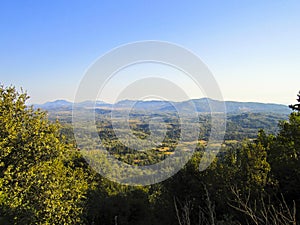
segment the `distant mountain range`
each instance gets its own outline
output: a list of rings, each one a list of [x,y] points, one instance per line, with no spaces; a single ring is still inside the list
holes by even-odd
[[[130,109],[133,105],[135,110],[155,111],[159,112],[163,112],[176,111],[175,107],[176,108],[183,111],[190,108],[189,105],[193,104],[198,112],[203,113],[210,112],[209,102],[208,104],[209,99],[205,98],[195,99],[179,102],[172,102],[156,100],[148,101],[144,101],[124,100],[120,101],[115,104],[111,104],[101,101],[86,101],[78,103],[77,102],[77,106],[87,109],[87,108],[110,109],[121,110]],[[292,113],[288,106],[279,104],[271,104],[252,102],[247,102],[225,101],[226,109],[227,113],[241,113],[245,112],[262,113],[270,113],[287,114]],[[64,100],[57,100],[52,102],[47,102],[44,104],[37,104],[33,106],[36,108],[40,108],[44,110],[51,111],[71,111],[74,103]],[[209,100],[215,103],[220,103],[219,101],[213,100]]]

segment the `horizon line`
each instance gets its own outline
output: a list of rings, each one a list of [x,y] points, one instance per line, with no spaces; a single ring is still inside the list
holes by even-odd
[[[228,100],[226,99],[222,100],[218,100],[206,97],[202,97],[200,98],[192,98],[184,100],[180,100],[176,101],[177,100],[173,100],[167,101],[169,100],[153,99],[149,99],[144,100],[136,99],[123,99],[116,102],[110,102],[102,100],[96,99],[98,100],[86,100],[78,102],[76,103],[93,102],[102,102],[106,104],[112,104],[110,105],[116,104],[123,101],[130,101],[149,102],[153,101],[168,102],[177,102],[177,103],[189,101],[194,100],[209,99],[215,101],[231,102],[246,103],[256,103],[267,104],[284,105],[288,107],[289,105],[289,104],[274,102],[254,101],[232,100]],[[75,102],[65,98],[61,98],[59,99],[58,99],[46,101],[42,103],[30,103],[26,105],[43,105],[49,103],[53,103],[57,101],[64,101],[73,104],[77,102]]]

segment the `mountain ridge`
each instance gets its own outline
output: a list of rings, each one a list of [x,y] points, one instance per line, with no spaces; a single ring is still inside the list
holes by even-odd
[[[199,99],[193,99],[177,102],[173,101],[153,100],[149,100],[145,101],[141,100],[122,100],[114,104],[103,102],[105,101],[87,101],[76,103],[77,106],[84,108],[111,108],[116,110],[129,109],[133,108],[137,110],[143,110],[150,111],[152,110],[164,112],[173,111],[177,109],[184,110],[189,108],[193,103],[197,112],[211,112],[209,102],[223,104],[222,101],[215,100],[207,98],[201,98]],[[292,113],[288,106],[281,104],[273,103],[251,102],[228,101],[224,101],[226,108],[227,113],[257,112],[270,112],[283,114],[287,114]],[[47,102],[43,104],[33,104],[34,108],[40,108],[44,110],[50,111],[55,110],[59,111],[62,110],[72,110],[73,105],[74,103],[66,100],[58,99],[58,100]]]

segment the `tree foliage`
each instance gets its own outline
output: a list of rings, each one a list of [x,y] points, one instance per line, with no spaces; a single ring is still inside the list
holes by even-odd
[[[88,187],[87,173],[83,167],[74,166],[75,158],[79,157],[75,149],[72,145],[66,144],[60,139],[59,124],[49,122],[45,112],[28,107],[25,103],[28,98],[27,93],[18,93],[14,87],[6,87],[0,86],[0,207],[1,213],[10,220],[14,224],[80,224],[82,221],[84,197]]]
[[[298,97],[297,100],[298,103],[293,105],[288,106],[293,110],[300,112],[300,90],[299,93],[297,96]]]

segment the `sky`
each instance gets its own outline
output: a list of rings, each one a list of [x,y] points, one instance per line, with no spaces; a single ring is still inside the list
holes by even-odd
[[[0,83],[24,88],[31,97],[29,103],[42,103],[59,99],[73,101],[78,87],[88,68],[101,56],[118,46],[133,42],[147,40],[158,40],[174,43],[188,49],[198,56],[208,67],[213,74],[219,86],[225,100],[265,102],[287,104],[294,103],[300,86],[300,1],[296,0],[237,0],[159,1],[152,0],[148,1],[95,1],[85,0],[59,1],[14,0],[0,2]],[[202,97],[197,91],[191,88],[193,98]],[[113,88],[118,89],[117,85],[122,84],[120,79]],[[103,100],[110,101],[109,93]],[[128,84],[124,79],[123,86]]]

